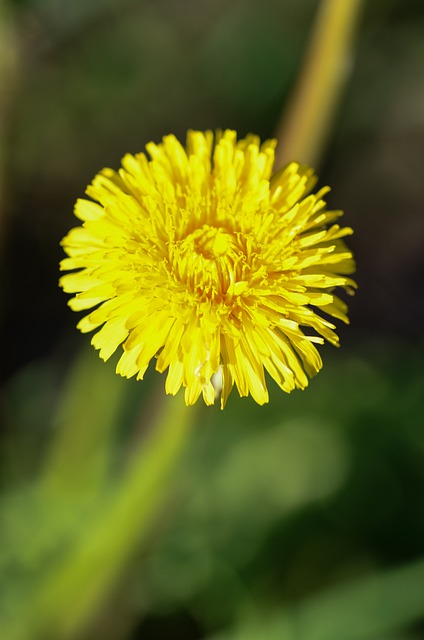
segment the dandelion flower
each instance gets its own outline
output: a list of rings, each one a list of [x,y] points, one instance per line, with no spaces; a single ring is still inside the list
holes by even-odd
[[[262,143],[254,134],[238,141],[233,130],[218,133],[189,131],[185,149],[173,135],[165,136],[161,144],[149,143],[146,147],[150,159],[143,153],[124,156],[120,170],[103,169],[85,191],[91,199],[77,199],[74,213],[83,223],[69,232],[62,243],[68,257],[61,262],[61,270],[73,270],[59,280],[65,292],[75,294],[68,304],[75,311],[94,309],[77,324],[82,332],[96,331],[91,342],[105,361],[120,347],[121,354],[115,370],[124,377],[142,379],[153,357],[159,372],[167,370],[166,393],[175,394],[184,386],[186,404],[194,404],[202,393],[205,404],[214,404],[215,391],[212,379],[220,371],[222,376],[221,407],[225,405],[234,383],[241,396],[251,395],[259,405],[269,401],[265,370],[285,392],[307,387],[309,377],[318,372],[323,364],[316,346],[326,340],[335,345],[339,343],[331,317],[348,323],[346,305],[334,292],[339,286],[351,291],[355,284],[348,276],[355,269],[352,255],[342,239],[353,231],[334,223],[342,212],[326,210],[325,196],[328,186],[310,194],[317,180],[312,169],[293,162],[273,175],[275,139]]]

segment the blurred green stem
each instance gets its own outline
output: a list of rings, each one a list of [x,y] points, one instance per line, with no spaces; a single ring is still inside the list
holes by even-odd
[[[315,167],[321,157],[341,93],[351,68],[355,30],[364,0],[322,0],[320,4],[302,69],[288,105],[278,126],[276,136],[280,143],[277,150],[276,169],[293,160]]]
[[[151,530],[152,523],[161,505],[171,473],[185,446],[196,412],[195,408],[185,406],[182,393],[174,398],[164,397],[159,418],[152,426],[148,437],[140,441],[132,456],[122,481],[91,523],[83,532],[83,537],[76,548],[70,550],[66,559],[51,572],[50,578],[41,586],[33,604],[39,621],[40,638],[45,631],[57,640],[72,637],[92,617],[93,613],[116,582],[140,542]]]
[[[114,440],[114,432],[128,398],[126,381],[113,376],[109,368],[103,366],[94,350],[88,346],[75,359],[66,378],[53,422],[53,432],[54,436],[44,464],[40,483],[44,499],[54,502],[75,499],[79,502],[97,498],[103,489],[109,470]],[[90,389],[90,401],[86,403],[87,389]]]
[[[0,0],[0,248],[4,234],[6,194],[6,178],[5,174],[6,164],[6,140],[8,128],[8,122],[16,81],[18,62],[18,53],[17,38],[11,16],[11,11],[4,0]]]

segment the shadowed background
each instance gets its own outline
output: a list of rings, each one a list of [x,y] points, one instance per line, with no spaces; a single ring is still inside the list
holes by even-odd
[[[120,486],[132,450],[141,444],[158,404],[165,378],[150,370],[145,382],[125,381],[114,375],[114,362],[104,365],[75,328],[76,320],[57,285],[61,238],[75,223],[72,206],[100,167],[117,167],[121,157],[172,131],[182,140],[188,128],[236,128],[240,136],[252,131],[264,138],[273,136],[297,77],[319,3],[314,0],[179,1],[17,0],[0,4],[0,194],[2,363],[0,481],[0,621],[7,640],[81,638],[129,639],[255,638],[293,640],[418,640],[424,637],[424,300],[422,286],[424,271],[424,8],[419,0],[370,0],[364,3],[352,57],[346,62],[348,78],[317,170],[321,185],[330,184],[329,207],[345,209],[344,223],[356,230],[349,242],[358,261],[358,294],[349,301],[351,326],[340,328],[342,348],[323,347],[324,368],[306,391],[285,395],[271,382],[269,405],[261,408],[233,393],[224,412],[202,408],[181,465],[177,467],[164,503],[138,545],[136,522],[107,520],[111,545],[105,553],[117,567],[102,596],[79,618],[70,572],[61,597],[59,566],[80,567],[73,559],[82,540],[102,545],[102,528],[91,526],[92,513],[107,513],[113,492]],[[130,558],[119,560],[119,526],[132,536]]]

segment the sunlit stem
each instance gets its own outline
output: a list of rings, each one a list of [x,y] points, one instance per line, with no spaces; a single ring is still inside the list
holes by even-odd
[[[291,98],[275,134],[279,141],[279,145],[277,149],[276,166],[278,168],[293,160],[315,167],[322,155],[342,91],[352,66],[353,48],[356,26],[364,0],[321,0],[302,68]]]
[[[46,630],[56,639],[71,638],[87,622],[113,586],[137,548],[152,528],[167,491],[171,475],[184,449],[197,412],[195,408],[185,406],[183,393],[174,398],[165,397],[157,420],[149,426],[149,435],[139,442],[133,452],[124,476],[112,495],[102,506],[97,515],[87,527],[79,544],[59,566],[55,566],[48,581],[44,582],[34,603],[41,633]]]
[[[5,219],[6,191],[6,140],[8,128],[8,123],[12,105],[12,99],[17,81],[18,63],[18,44],[14,26],[11,14],[11,9],[4,0],[0,0],[0,246],[3,238]]]

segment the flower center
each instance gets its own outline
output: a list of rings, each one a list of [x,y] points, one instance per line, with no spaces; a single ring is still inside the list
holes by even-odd
[[[213,260],[222,256],[235,246],[235,239],[228,231],[222,228],[216,228],[208,225],[204,225],[196,230],[187,237],[185,241],[190,244],[195,253],[207,260]]]
[[[206,224],[189,234],[174,247],[172,260],[174,275],[179,283],[183,283],[185,288],[195,294],[196,299],[213,299],[217,296],[225,295],[231,284],[236,281],[236,265],[239,261],[240,248],[237,242],[237,236],[230,231],[222,227],[213,227]]]

